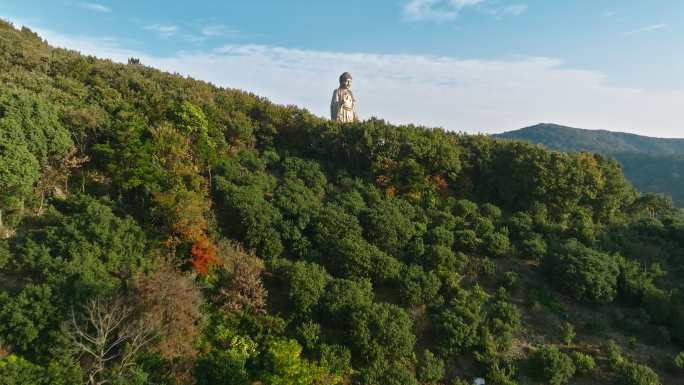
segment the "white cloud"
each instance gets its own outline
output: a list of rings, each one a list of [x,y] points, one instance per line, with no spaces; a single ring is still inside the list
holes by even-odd
[[[77,3],[77,5],[82,8],[93,11],[98,12],[106,13],[111,12],[110,8],[104,5],[98,3],[86,2],[81,2]]]
[[[411,0],[405,3],[402,11],[405,18],[410,21],[434,21],[441,22],[455,19],[462,8],[480,3],[485,0],[458,0],[454,1],[450,0]]]
[[[299,105],[321,116],[328,116],[330,96],[340,73],[350,71],[354,77],[353,89],[359,102],[359,111],[362,118],[377,116],[396,123],[410,123],[443,127],[447,129],[490,133],[519,128],[540,122],[551,122],[584,128],[626,131],[645,135],[667,137],[684,137],[681,113],[684,109],[684,91],[661,91],[633,88],[622,88],[609,85],[604,75],[593,71],[565,68],[562,62],[553,58],[523,57],[504,60],[485,60],[413,55],[348,54],[330,51],[316,51],[257,45],[228,45],[216,50],[165,56],[154,56],[122,48],[115,41],[63,35],[45,30],[35,30],[53,45],[63,46],[123,63],[131,56],[139,57],[143,64],[209,81],[220,86],[243,89],[266,97],[277,103]]]
[[[656,24],[654,25],[650,25],[626,32],[625,35],[629,36],[632,35],[647,32],[653,31],[665,28],[667,24]]]
[[[163,37],[167,37],[172,36],[176,34],[179,28],[175,25],[165,25],[153,24],[155,25],[150,25],[143,27],[143,29],[155,32],[161,36]]]
[[[516,16],[525,12],[528,7],[524,4],[503,4],[498,0],[409,0],[403,4],[402,12],[404,19],[408,21],[423,21],[444,22],[454,20],[464,8],[471,7],[479,11],[497,17],[510,16]]]

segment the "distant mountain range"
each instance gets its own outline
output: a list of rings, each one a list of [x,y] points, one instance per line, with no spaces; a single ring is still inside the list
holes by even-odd
[[[539,124],[529,127],[494,135],[499,138],[521,140],[539,144],[558,150],[575,152],[580,151],[594,152],[613,157],[623,166],[624,174],[635,186],[639,191],[646,192],[663,193],[670,196],[680,207],[684,207],[684,139],[673,139],[657,138],[625,133],[574,128],[553,124]]]

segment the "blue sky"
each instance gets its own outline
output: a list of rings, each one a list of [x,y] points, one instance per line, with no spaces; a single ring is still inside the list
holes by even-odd
[[[335,1],[311,0],[208,1],[178,2],[152,0],[139,1],[5,0],[0,4],[0,17],[36,30],[51,43],[121,61],[134,54],[146,64],[206,80],[222,86],[240,88],[259,93],[279,103],[299,105],[324,116],[338,73],[349,70],[354,76],[354,87],[362,117],[379,116],[394,122],[411,122],[471,132],[499,132],[543,121],[592,128],[632,132],[654,136],[684,137],[684,23],[684,0],[359,0]]]

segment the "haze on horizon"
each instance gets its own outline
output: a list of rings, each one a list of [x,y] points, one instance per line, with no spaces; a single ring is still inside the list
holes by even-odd
[[[220,86],[242,89],[266,97],[277,103],[298,105],[326,117],[331,93],[341,72],[351,71],[361,118],[380,117],[395,123],[412,123],[474,133],[497,133],[545,122],[589,129],[602,129],[658,137],[684,138],[684,124],[680,114],[684,109],[684,24],[684,1],[666,0],[655,4],[637,0],[554,2],[539,0],[380,0],[371,4],[358,0],[345,2],[344,7],[332,2],[239,1],[226,4],[198,0],[190,6],[159,1],[64,1],[46,3],[33,0],[10,0],[0,4],[0,18],[31,28],[53,45],[125,63],[129,57],[138,57],[145,65],[206,80]]]

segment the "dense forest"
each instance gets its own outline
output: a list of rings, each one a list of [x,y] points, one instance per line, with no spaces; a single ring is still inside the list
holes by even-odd
[[[276,105],[256,95],[150,69],[134,59],[123,65],[51,47],[32,31],[0,22],[0,384],[42,385],[75,384],[275,384],[464,385],[481,376],[492,385],[535,384],[595,384],[648,385],[681,383],[684,368],[684,213],[665,197],[637,194],[614,160],[592,153],[564,153],[525,143],[413,126],[393,126],[377,118],[345,125],[322,119],[298,107]]]
[[[555,149],[562,149],[568,151],[586,151],[600,153],[635,153],[655,155],[684,155],[684,139],[674,139],[650,137],[627,133],[598,130],[590,130],[543,123],[517,130],[494,135],[494,136],[504,138],[523,139],[537,143],[541,143]]]
[[[577,152],[582,151],[594,152],[612,157],[618,161],[623,168],[625,177],[641,192],[660,193],[671,197],[679,207],[684,207],[684,139],[669,139],[648,137],[625,133],[573,128],[551,124],[538,124],[538,125],[494,135],[495,137],[526,141],[547,146],[552,149]]]

